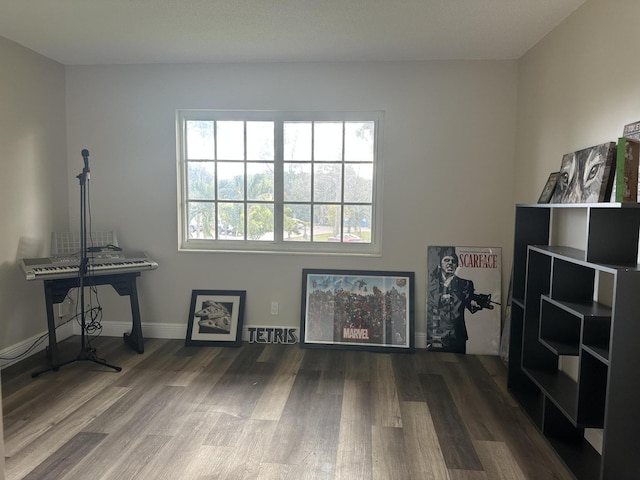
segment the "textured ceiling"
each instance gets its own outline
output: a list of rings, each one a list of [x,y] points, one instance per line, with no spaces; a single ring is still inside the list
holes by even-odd
[[[0,35],[66,65],[96,64],[333,61],[372,61],[462,59],[518,59],[586,0],[0,0]]]

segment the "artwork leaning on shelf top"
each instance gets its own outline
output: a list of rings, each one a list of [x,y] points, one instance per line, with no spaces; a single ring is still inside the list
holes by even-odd
[[[561,163],[559,179],[551,200],[552,203],[591,203],[608,201],[611,196],[615,171],[616,142],[608,142],[564,155]]]

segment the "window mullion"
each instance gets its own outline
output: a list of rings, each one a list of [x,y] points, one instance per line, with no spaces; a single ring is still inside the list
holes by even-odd
[[[219,199],[220,197],[218,189],[219,182],[218,179],[219,175],[218,154],[218,122],[216,119],[214,122],[213,137],[214,135],[214,233],[214,238],[219,240],[219,230],[218,225],[220,224],[219,213]]]
[[[248,180],[248,172],[247,139],[247,121],[243,121],[243,141],[244,145],[243,148],[244,152],[243,171],[244,172],[243,179],[243,208],[244,212],[243,219],[243,224],[244,238],[249,240],[249,233],[248,229],[249,223],[249,203]]]
[[[284,233],[284,122],[281,118],[274,121],[274,213],[274,241],[280,244],[283,240]]]

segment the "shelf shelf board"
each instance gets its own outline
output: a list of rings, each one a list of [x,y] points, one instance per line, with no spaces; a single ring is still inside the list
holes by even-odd
[[[536,204],[517,204],[516,207],[535,208],[545,208],[549,209],[558,208],[605,208],[609,209],[630,208],[640,208],[640,203],[630,202],[597,202],[595,203],[558,203]]]
[[[543,299],[570,313],[581,317],[602,318],[610,319],[612,315],[612,308],[597,302],[579,303],[555,299],[546,295],[542,295]]]
[[[525,307],[525,303],[523,298],[519,298],[514,297],[513,299],[512,297],[512,304],[516,304],[518,306],[522,309],[526,308]]]
[[[608,366],[609,364],[609,350],[607,347],[603,347],[592,345],[583,345],[583,350],[591,355],[603,363]]]
[[[581,249],[566,246],[544,245],[531,245],[528,247],[532,250],[537,251],[544,254],[553,256],[566,258],[580,262],[584,262],[586,259],[586,251]]]
[[[556,355],[577,356],[579,355],[579,345],[570,344],[552,340],[548,339],[541,338],[540,342]]]
[[[595,480],[599,479],[602,457],[584,438],[577,442],[573,441],[568,441],[553,437],[546,437],[547,441],[551,444],[563,461],[576,477],[582,480]]]
[[[595,262],[588,261],[586,251],[572,247],[551,245],[530,245],[529,249],[557,258],[561,260],[568,261],[589,267],[595,269],[611,273],[615,273],[619,271],[631,271],[635,272],[640,271],[640,265],[633,263],[625,263],[615,264]]]

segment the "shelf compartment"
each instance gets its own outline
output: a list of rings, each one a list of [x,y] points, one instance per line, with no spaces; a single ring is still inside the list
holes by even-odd
[[[571,423],[574,427],[577,426],[578,384],[564,372],[557,370],[552,371],[528,368],[524,367],[524,371],[541,390],[547,398],[547,403],[552,402],[556,407]]]
[[[586,344],[593,355],[604,355],[608,362],[608,348],[610,332],[612,309],[605,305],[592,301],[588,303],[580,303],[556,300],[548,296],[542,295],[541,303],[540,341],[558,355],[578,355],[580,344]]]
[[[563,305],[556,302],[548,296],[542,295],[540,301],[540,318],[539,341],[548,348],[556,355],[564,355],[577,356],[579,352],[582,322],[579,316],[574,315],[572,311],[566,309]]]
[[[598,428],[603,428],[604,424],[604,418],[608,372],[608,366],[599,359],[587,352],[583,352],[580,358],[580,372],[578,392],[578,410],[577,421],[582,426]]]
[[[550,221],[551,210],[547,208],[540,208],[536,205],[516,207],[515,218],[514,251],[513,274],[513,298],[524,298],[526,278],[526,270],[528,250],[528,245],[546,245],[549,243]]]
[[[542,430],[543,415],[543,408],[544,398],[542,393],[536,385],[525,375],[526,382],[521,382],[518,389],[512,388],[511,393],[516,400],[535,426],[540,430]],[[528,388],[523,388],[524,383],[528,384]]]
[[[540,296],[549,295],[551,279],[552,259],[549,255],[538,252],[530,247],[528,257],[528,273],[525,298],[525,308],[523,328],[522,366],[538,370],[557,370],[557,357],[539,342],[540,304]]]
[[[553,278],[551,286],[551,297],[558,300],[575,303],[590,304],[593,300],[595,280],[595,271],[592,267],[558,258],[554,258],[553,267]]]
[[[590,354],[608,366],[609,362],[610,334],[611,332],[611,310],[610,308],[608,317],[604,315],[602,316],[593,315],[585,318],[583,330],[583,349]],[[604,310],[601,312],[604,314]]]
[[[584,480],[595,480],[600,478],[602,457],[584,437],[584,428],[573,426],[556,406],[549,402],[545,402],[543,432],[546,439],[556,451],[562,460],[577,478]]]
[[[590,208],[588,218],[588,235],[587,256],[586,260],[597,263],[623,265],[636,265],[638,256],[638,233],[640,226],[640,210],[636,208],[605,209],[599,208]]]

